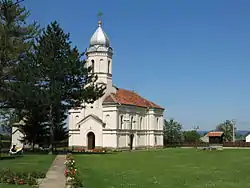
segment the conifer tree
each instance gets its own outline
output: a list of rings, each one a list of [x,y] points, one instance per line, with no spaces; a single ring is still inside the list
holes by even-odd
[[[90,67],[85,67],[85,60],[83,60],[83,54],[79,53],[76,47],[72,48],[69,38],[69,34],[66,34],[57,22],[52,22],[46,29],[38,39],[34,51],[34,58],[37,67],[39,67],[40,86],[46,93],[44,103],[47,107],[49,117],[50,135],[50,151],[53,151],[53,143],[56,137],[55,130],[59,127],[63,128],[63,121],[65,121],[65,114],[69,108],[80,107],[83,101],[89,103],[93,102],[104,94],[105,86],[96,84],[97,77],[90,73],[92,68]]]
[[[21,59],[31,50],[34,39],[39,33],[39,26],[35,22],[32,24],[27,24],[26,21],[30,13],[20,4],[21,0],[11,1],[13,0],[0,0],[0,119],[2,119],[1,123],[2,127],[4,124],[5,126],[17,121],[18,117],[16,115],[16,106],[11,106],[9,101],[13,98],[12,94],[16,92],[10,89],[10,81],[14,80],[13,68],[17,66]]]
[[[11,105],[15,106],[16,112],[22,119],[23,124],[18,125],[19,130],[23,133],[23,137],[21,141],[28,143],[32,145],[34,150],[34,145],[39,143],[43,143],[47,140],[49,136],[48,127],[48,116],[45,103],[46,97],[45,91],[40,88],[39,83],[39,78],[38,74],[39,70],[32,58],[34,54],[30,53],[13,69],[13,71],[15,78],[9,86],[12,91],[16,91],[12,95],[10,102]]]
[[[67,108],[59,103],[58,105],[54,107],[54,126],[54,144],[56,147],[56,144],[60,142],[68,139],[68,131],[66,125],[66,121],[65,121],[67,117]]]

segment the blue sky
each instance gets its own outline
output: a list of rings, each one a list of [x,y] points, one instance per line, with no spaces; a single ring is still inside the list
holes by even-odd
[[[43,28],[52,21],[57,20],[66,31],[71,33],[71,41],[83,52],[88,45],[90,38],[96,28],[98,19],[96,15],[99,11],[103,12],[103,27],[110,39],[115,52],[113,59],[113,81],[118,87],[132,89],[147,98],[166,108],[165,117],[175,119],[182,123],[186,130],[198,125],[201,130],[213,129],[217,124],[227,119],[236,119],[238,129],[250,129],[250,26],[249,22],[250,14],[250,0],[214,0],[210,1],[192,0],[181,1],[173,0],[142,1],[128,0],[124,1],[110,0],[106,1],[100,0],[45,0],[41,1],[25,0],[24,4],[31,12],[30,20],[37,20]]]

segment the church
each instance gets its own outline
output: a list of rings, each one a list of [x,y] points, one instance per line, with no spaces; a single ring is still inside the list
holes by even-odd
[[[82,104],[81,108],[73,109],[69,110],[68,124],[69,130],[69,147],[79,146],[88,149],[100,148],[117,149],[127,149],[152,148],[163,147],[163,129],[164,117],[163,119],[164,108],[144,98],[135,92],[117,87],[113,84],[112,71],[112,60],[113,50],[111,46],[110,41],[107,35],[103,30],[101,21],[99,21],[97,29],[91,37],[89,46],[86,51],[86,66],[92,66],[92,72],[98,76],[97,83],[101,83],[106,85],[106,90],[104,95],[92,104]]]

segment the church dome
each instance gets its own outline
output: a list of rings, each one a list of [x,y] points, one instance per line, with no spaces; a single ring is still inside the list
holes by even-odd
[[[98,23],[98,27],[95,32],[92,36],[90,40],[90,46],[94,46],[98,45],[108,47],[110,46],[110,42],[108,37],[106,33],[103,30],[101,26],[102,26],[102,22],[100,20]]]

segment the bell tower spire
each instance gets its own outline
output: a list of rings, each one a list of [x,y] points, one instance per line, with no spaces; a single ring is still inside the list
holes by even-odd
[[[98,77],[97,83],[101,83],[105,84],[107,89],[106,92],[107,92],[111,91],[112,87],[112,61],[113,49],[111,48],[110,41],[106,33],[103,31],[102,26],[102,21],[100,20],[99,19],[97,28],[90,40],[90,44],[86,51],[87,59],[87,66],[91,66],[92,68],[93,73],[97,75]]]

